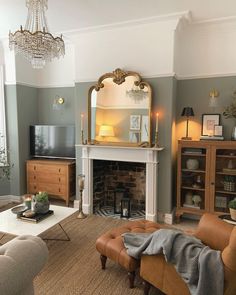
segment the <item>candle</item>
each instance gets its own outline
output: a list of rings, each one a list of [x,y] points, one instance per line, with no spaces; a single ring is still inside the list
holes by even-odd
[[[85,114],[81,113],[81,131],[85,130],[84,129],[84,115]]]
[[[158,121],[159,113],[156,113],[156,130],[154,131],[158,132]]]

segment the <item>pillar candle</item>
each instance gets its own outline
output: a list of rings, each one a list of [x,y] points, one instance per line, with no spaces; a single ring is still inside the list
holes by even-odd
[[[84,115],[85,114],[81,113],[81,131],[85,130],[84,129]]]
[[[158,132],[158,121],[159,113],[156,113],[156,130],[154,131]]]

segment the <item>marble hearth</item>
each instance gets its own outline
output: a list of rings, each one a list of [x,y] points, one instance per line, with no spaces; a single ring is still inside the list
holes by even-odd
[[[129,147],[112,146],[92,145],[76,145],[82,148],[82,170],[85,175],[85,187],[83,195],[83,209],[84,213],[89,214],[93,214],[93,160],[101,160],[120,161],[142,163],[146,163],[146,187],[145,206],[146,210],[145,214],[147,220],[157,221],[157,213],[158,207],[157,200],[158,172],[158,156],[159,152],[163,150],[163,148],[151,148]]]

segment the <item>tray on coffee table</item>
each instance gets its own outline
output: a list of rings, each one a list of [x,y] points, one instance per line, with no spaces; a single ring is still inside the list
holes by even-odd
[[[32,217],[28,217],[24,216],[23,215],[18,218],[24,221],[32,222],[37,223],[52,215],[54,212],[53,210],[49,210],[48,212],[43,214],[39,213],[36,213],[36,215]]]

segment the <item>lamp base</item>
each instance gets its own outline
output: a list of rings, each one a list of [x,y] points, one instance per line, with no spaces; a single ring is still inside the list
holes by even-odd
[[[192,137],[183,137],[180,139],[185,140],[192,140]]]
[[[82,211],[80,212],[79,213],[77,217],[79,219],[83,219],[87,217],[87,215],[85,215]]]

